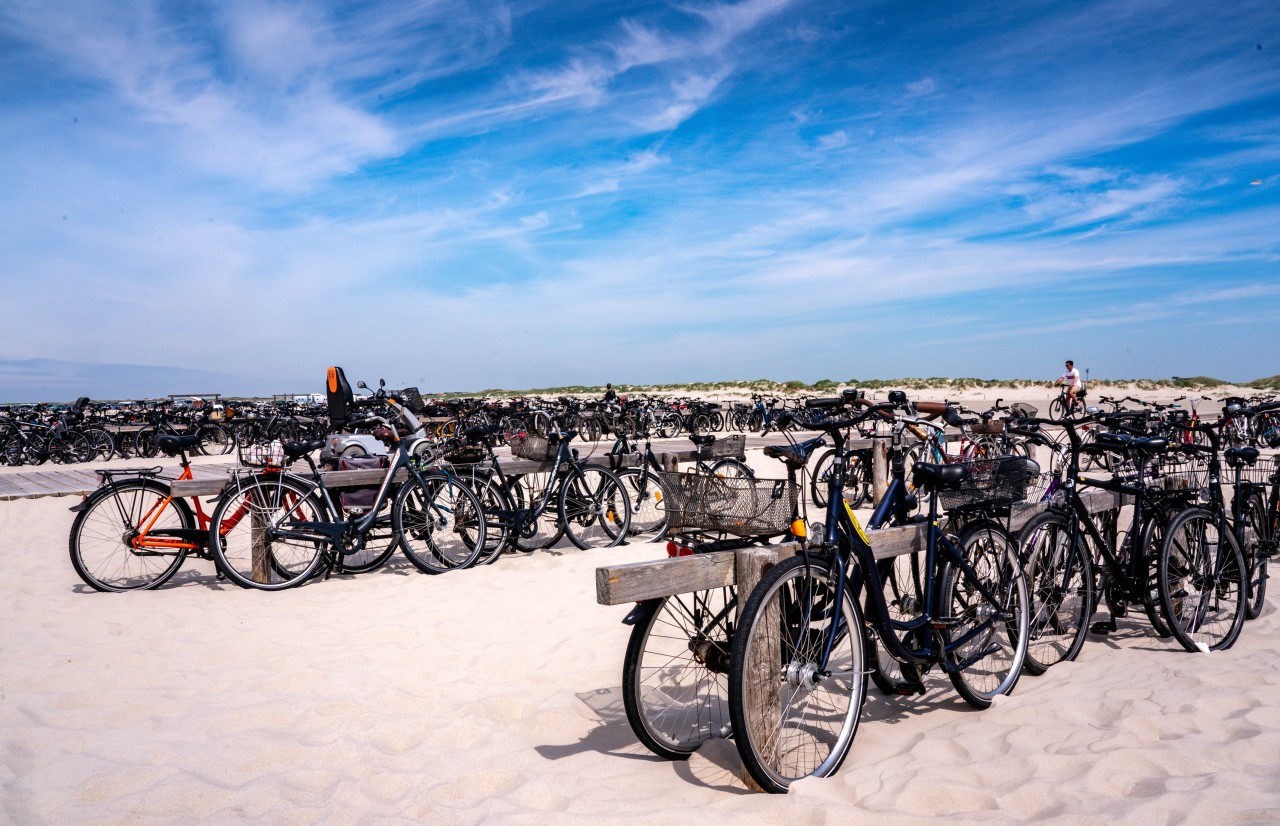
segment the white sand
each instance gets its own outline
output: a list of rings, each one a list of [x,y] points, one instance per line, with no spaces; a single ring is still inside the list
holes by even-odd
[[[0,822],[16,824],[226,822],[254,819],[269,823],[409,821],[550,823],[647,822],[777,823],[781,819],[809,822],[954,822],[1273,823],[1280,819],[1280,619],[1275,597],[1231,651],[1195,656],[1151,635],[1144,621],[1122,620],[1120,634],[1088,641],[1078,661],[1021,681],[1013,695],[978,713],[959,700],[944,676],[930,675],[925,697],[883,699],[873,689],[852,754],[836,778],[800,782],[787,797],[746,793],[732,743],[715,740],[686,763],[654,759],[634,739],[622,710],[620,682],[627,608],[596,605],[593,575],[596,565],[663,556],[653,544],[586,553],[565,547],[446,577],[425,577],[399,558],[383,570],[276,593],[249,592],[215,580],[211,563],[192,559],[167,587],[150,593],[98,594],[80,584],[65,551],[73,498],[0,502],[0,554],[9,561],[0,613]]]

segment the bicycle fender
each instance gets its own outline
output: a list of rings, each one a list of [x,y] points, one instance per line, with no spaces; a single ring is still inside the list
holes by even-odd
[[[86,494],[79,503],[67,509],[71,512],[78,513],[82,512],[88,508],[89,503],[91,496]]]
[[[647,622],[658,609],[663,601],[662,597],[638,602],[622,621],[624,625],[633,626],[641,622]]]

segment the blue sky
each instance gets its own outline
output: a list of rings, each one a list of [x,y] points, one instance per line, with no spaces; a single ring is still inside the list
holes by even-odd
[[[571,2],[100,2],[7,0],[0,8],[0,274],[7,299],[0,358],[187,367],[228,374],[228,391],[320,387],[325,366],[431,390],[745,378],[804,379],[925,375],[1052,378],[1066,356],[1099,377],[1206,375],[1241,380],[1280,373],[1274,345],[1280,302],[1280,10],[1273,0],[1209,7],[1187,2]]]

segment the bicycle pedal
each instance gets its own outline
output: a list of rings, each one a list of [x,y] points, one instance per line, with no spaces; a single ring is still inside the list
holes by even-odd
[[[1117,627],[1114,616],[1111,620],[1101,621],[1095,623],[1090,626],[1090,632],[1099,635],[1106,635],[1117,630]]]

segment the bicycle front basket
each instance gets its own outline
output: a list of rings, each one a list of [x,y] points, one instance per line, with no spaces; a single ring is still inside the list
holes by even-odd
[[[692,530],[725,533],[743,537],[778,535],[789,530],[798,498],[798,486],[786,480],[742,478],[726,478],[708,474],[686,473],[662,473],[661,477],[666,491],[666,510],[670,530]]]
[[[1024,501],[1030,480],[1039,473],[1039,466],[1025,457],[1007,456],[990,459],[975,460],[963,463],[968,466],[968,471],[959,488],[954,490],[938,490],[939,502],[944,510],[950,511],[981,507],[1001,507]]]
[[[509,442],[513,456],[534,461],[547,461],[553,459],[558,450],[558,442],[553,442],[546,437],[530,433],[520,433],[514,435]]]
[[[1005,429],[1005,425],[1004,421],[995,419],[989,420],[981,420],[974,423],[969,428],[971,433],[982,435],[994,435],[1002,433]]]
[[[701,453],[703,459],[724,458],[729,457],[741,459],[745,459],[745,444],[746,438],[744,434],[721,436],[710,444],[703,447]]]

